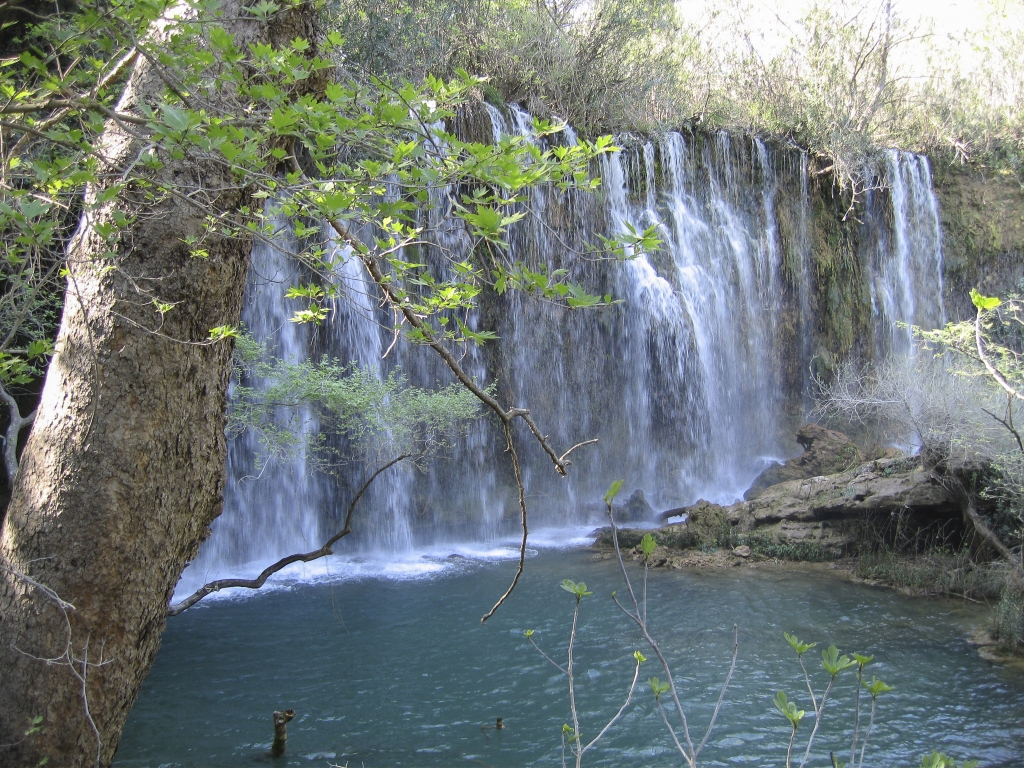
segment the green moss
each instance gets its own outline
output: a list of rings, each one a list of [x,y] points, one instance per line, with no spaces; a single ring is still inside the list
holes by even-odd
[[[505,108],[505,100],[500,90],[487,80],[482,86],[482,94],[484,101],[502,110]]]
[[[811,236],[819,337],[820,345],[827,354],[826,368],[831,368],[832,361],[844,359],[864,340],[870,338],[870,320],[871,314],[869,286],[857,253],[859,244],[856,223],[853,216],[846,216],[849,204],[838,196],[834,196],[827,190],[817,188],[812,198]]]

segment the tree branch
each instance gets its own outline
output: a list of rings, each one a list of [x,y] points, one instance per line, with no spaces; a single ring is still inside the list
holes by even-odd
[[[978,512],[972,496],[959,479],[951,475],[939,476],[933,472],[941,484],[952,492],[958,499],[965,517],[971,522],[976,532],[1011,565],[1020,566],[1020,561],[997,535],[990,528]]]
[[[17,402],[0,382],[0,398],[8,405],[9,419],[9,424],[6,432],[3,458],[9,486],[13,487],[14,481],[18,471],[17,446],[21,430],[33,422],[37,412],[34,410],[26,416],[22,417]]]
[[[983,337],[981,326],[982,311],[979,307],[976,317],[975,324],[975,337],[977,350],[981,361],[990,374],[1007,393],[1007,394],[1020,400],[1024,400],[1024,394],[1022,394],[1010,384],[999,370],[992,364],[984,350]]]
[[[417,455],[412,453],[406,453],[394,458],[380,467],[365,481],[349,504],[343,528],[329,539],[318,549],[310,552],[292,554],[280,559],[263,570],[256,579],[223,579],[208,583],[179,603],[169,606],[167,612],[167,616],[176,616],[194,605],[208,595],[226,588],[238,588],[259,589],[265,584],[269,577],[291,564],[298,562],[309,562],[333,554],[333,545],[351,532],[351,521],[356,504],[377,477],[392,466]]]
[[[502,423],[518,486],[523,534],[517,571],[510,586],[480,622],[485,623],[506,600],[514,589],[524,569],[528,531],[525,492],[519,460],[512,441],[511,424],[515,418],[522,418],[561,476],[565,477],[572,462],[567,458],[572,451],[595,440],[578,444],[559,456],[533,420],[528,409],[513,407],[506,409],[467,374],[454,356],[434,334],[432,330],[414,310],[408,301],[401,301],[394,292],[393,285],[383,273],[377,261],[360,239],[338,218],[329,218],[328,223],[343,241],[350,246],[389,304],[402,313],[406,321],[419,332],[425,343],[436,351],[462,385],[493,411]],[[293,153],[287,161],[293,173],[305,175]]]

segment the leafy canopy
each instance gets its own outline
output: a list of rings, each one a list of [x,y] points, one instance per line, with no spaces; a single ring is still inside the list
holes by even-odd
[[[55,322],[25,323],[40,302],[60,296],[67,241],[79,219],[92,221],[92,233],[106,245],[99,268],[116,270],[139,216],[152,215],[166,199],[187,200],[206,216],[202,227],[179,244],[190,259],[210,259],[210,237],[273,240],[283,219],[292,221],[299,246],[293,255],[305,265],[308,282],[289,289],[296,322],[322,322],[344,289],[336,273],[352,255],[378,265],[391,305],[408,309],[423,319],[423,326],[405,330],[413,341],[484,342],[493,335],[471,328],[467,318],[483,290],[520,290],[577,308],[609,304],[613,297],[592,296],[560,270],[548,274],[517,261],[507,247],[507,231],[530,213],[526,193],[537,184],[591,192],[601,183],[588,172],[592,159],[616,150],[609,137],[571,143],[560,141],[561,123],[536,120],[530,137],[508,136],[493,144],[460,140],[449,127],[484,82],[460,70],[448,82],[428,75],[420,85],[378,79],[346,66],[346,42],[323,5],[324,40],[296,38],[275,45],[247,32],[285,17],[302,0],[268,0],[240,7],[244,20],[230,18],[228,4],[215,0],[124,0],[107,5],[80,4],[22,30],[17,54],[0,61],[0,120],[6,133],[0,161],[0,231],[4,239],[4,305],[0,307],[0,376],[9,383],[36,374],[49,348],[29,345],[53,338]],[[131,71],[141,61],[157,68],[165,88],[122,109],[119,100]],[[111,175],[103,170],[103,135],[113,128],[139,144],[139,152],[128,166]],[[658,244],[652,229],[599,244],[598,253],[624,257]],[[141,301],[152,306],[154,333],[177,307],[154,286],[138,286]],[[428,221],[463,229],[471,246],[457,250],[440,246]],[[246,190],[250,203],[216,213],[218,196],[225,188]],[[235,337],[238,331],[228,322],[185,342],[210,344]],[[221,169],[224,178],[215,185],[212,173],[188,174],[200,166]],[[431,266],[423,256],[429,245],[442,261]],[[326,235],[323,222],[332,222],[335,234]]]

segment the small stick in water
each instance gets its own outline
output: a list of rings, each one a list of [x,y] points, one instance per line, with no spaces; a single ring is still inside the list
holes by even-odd
[[[494,726],[490,726],[484,725],[480,726],[480,730],[484,731],[492,729],[499,730],[505,729],[502,717],[497,717],[496,722]]]
[[[284,755],[286,747],[287,737],[287,723],[295,717],[295,710],[289,709],[284,711],[276,711],[273,713],[274,729],[274,739],[271,751],[271,757],[279,757]]]

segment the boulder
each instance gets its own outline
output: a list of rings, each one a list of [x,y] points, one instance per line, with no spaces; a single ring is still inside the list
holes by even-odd
[[[737,503],[725,509],[730,523],[740,533],[759,531],[772,534],[781,539],[812,539],[829,546],[844,546],[855,541],[858,526],[868,518],[888,515],[905,510],[917,512],[928,518],[951,518],[960,515],[958,501],[930,473],[922,470],[917,459],[901,457],[867,462],[847,472],[789,481],[767,488],[754,499]]]
[[[757,498],[768,488],[781,483],[843,472],[864,463],[864,457],[855,444],[843,433],[825,428],[818,424],[808,423],[799,429],[796,436],[798,443],[805,449],[801,455],[782,464],[773,464],[761,473],[744,495],[744,499],[749,501]]]
[[[703,500],[686,509],[687,518],[683,524],[687,529],[695,544],[715,545],[722,536],[728,533],[730,526],[727,516],[726,507]]]
[[[626,522],[649,521],[655,519],[655,511],[646,500],[643,491],[637,488],[622,507],[615,507],[616,517],[620,520]]]

